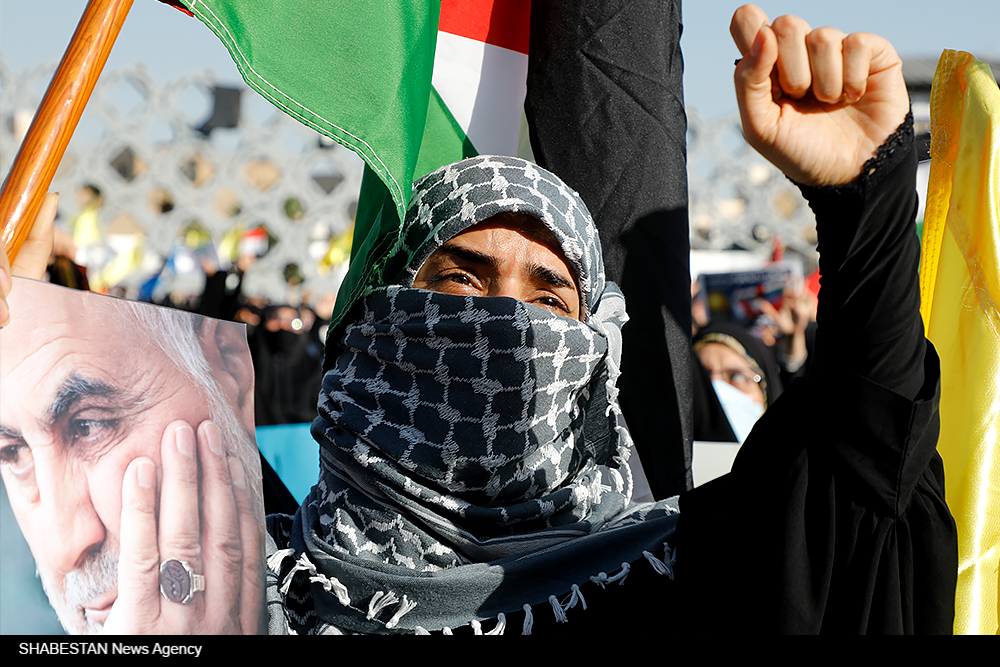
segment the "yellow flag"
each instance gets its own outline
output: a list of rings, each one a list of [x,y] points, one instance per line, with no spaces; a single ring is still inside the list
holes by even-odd
[[[350,259],[350,251],[352,246],[354,226],[352,224],[351,228],[346,232],[331,240],[328,251],[319,263],[318,268],[321,274],[327,273],[334,267]]]
[[[1000,544],[1000,175],[1000,90],[988,66],[964,52],[944,51],[933,81],[931,105],[931,169],[923,233],[921,269],[922,315],[927,333],[941,357],[941,433],[938,448],[945,464],[947,501],[957,523],[959,534],[959,568],[956,601],[955,633],[994,634],[998,632]]]
[[[100,221],[100,203],[90,203],[74,218],[71,224],[74,244],[79,248],[101,244],[103,236]]]
[[[242,225],[238,224],[227,231],[222,240],[218,249],[218,255],[220,259],[224,259],[234,264],[239,257],[239,241],[245,231]]]

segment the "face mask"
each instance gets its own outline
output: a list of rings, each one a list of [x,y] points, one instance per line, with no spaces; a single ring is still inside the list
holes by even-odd
[[[723,380],[713,379],[712,385],[739,443],[743,443],[755,423],[764,412],[764,408],[762,404],[756,402],[744,393]]]

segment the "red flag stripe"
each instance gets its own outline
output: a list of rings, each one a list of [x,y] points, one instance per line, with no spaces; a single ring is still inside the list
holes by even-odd
[[[530,0],[442,0],[438,30],[526,54],[528,54],[530,16]]]

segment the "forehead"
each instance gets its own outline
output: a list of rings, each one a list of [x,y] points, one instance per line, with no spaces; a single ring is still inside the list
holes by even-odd
[[[574,280],[578,280],[578,276],[554,232],[542,221],[527,214],[512,212],[505,212],[489,218],[459,233],[445,245],[457,239],[479,243],[487,242],[500,243],[523,239],[524,245],[540,249],[544,249],[556,257],[573,274]]]
[[[697,353],[703,364],[710,370],[715,370],[741,368],[747,368],[749,365],[748,361],[740,354],[732,348],[725,344],[720,342],[709,342],[699,347]]]
[[[109,381],[127,383],[135,381],[135,360],[140,359],[151,364],[163,363],[164,355],[151,344],[147,337],[129,329],[121,320],[121,314],[114,301],[106,298],[80,298],[72,293],[29,281],[18,281],[11,293],[12,322],[0,334],[0,378],[4,379],[0,390],[8,399],[12,393],[48,386],[74,373],[85,373]]]
[[[381,284],[412,285],[414,277],[429,256],[443,244],[468,228],[499,213],[518,212],[543,220],[560,241],[560,246],[576,277],[584,312],[592,313],[605,289],[603,262],[598,234],[592,218],[578,195],[555,175],[524,160],[500,156],[478,156],[442,168],[417,182],[404,222],[401,236],[385,264]]]
[[[266,314],[266,318],[270,320],[275,320],[290,321],[299,317],[300,313],[295,309],[289,306],[285,306],[274,309]]]
[[[17,279],[8,299],[12,313],[11,323],[0,333],[5,343],[0,352],[7,356],[66,339],[77,339],[83,344],[93,340],[103,340],[108,345],[122,342],[120,334],[122,314],[115,299],[55,287],[41,282]],[[136,336],[126,336],[132,340]]]

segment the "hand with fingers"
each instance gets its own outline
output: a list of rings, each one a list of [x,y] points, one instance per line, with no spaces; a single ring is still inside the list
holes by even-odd
[[[133,460],[126,470],[122,485],[121,547],[118,582],[118,597],[104,627],[105,634],[257,634],[264,631],[264,600],[262,523],[240,459],[227,456],[218,427],[208,420],[195,428],[183,421],[170,423],[163,433],[160,472],[150,458],[142,457]]]
[[[5,326],[11,317],[7,301],[7,297],[12,285],[12,275],[39,280],[44,276],[53,249],[54,237],[54,222],[58,207],[58,193],[48,193],[28,236],[17,255],[12,265],[5,252],[0,253],[0,326]]]
[[[747,142],[794,181],[811,186],[842,185],[857,179],[864,164],[905,119],[910,104],[903,77],[901,61],[889,41],[869,33],[848,34],[828,27],[814,29],[797,16],[782,16],[770,23],[762,9],[747,4],[736,11],[731,22],[731,34],[743,57],[738,63],[734,78],[743,129]]]
[[[780,308],[776,308],[768,299],[759,299],[755,302],[759,309],[773,321],[780,331],[782,336],[792,336],[800,332],[804,332],[811,320],[815,319],[816,300],[808,290],[789,287],[784,290]]]
[[[815,320],[817,301],[809,290],[802,288],[797,289],[789,287],[785,291],[780,309],[765,299],[758,300],[757,304],[761,311],[773,321],[781,333],[780,343],[783,347],[784,363],[797,369],[804,362],[807,355],[806,330],[810,322]]]

